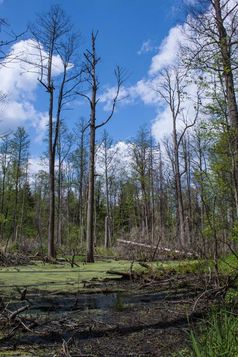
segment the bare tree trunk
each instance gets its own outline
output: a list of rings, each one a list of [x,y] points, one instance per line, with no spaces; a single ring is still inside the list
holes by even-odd
[[[51,257],[55,257],[56,254],[55,249],[55,236],[54,238],[55,232],[55,151],[53,147],[53,105],[54,101],[53,88],[51,81],[51,65],[49,66],[48,81],[48,89],[50,97],[49,104],[49,135],[48,133],[49,147],[49,214],[48,237],[48,255]],[[50,57],[50,61],[52,61],[52,54]]]
[[[116,94],[113,100],[112,109],[110,115],[100,124],[96,125],[96,108],[98,100],[97,97],[97,92],[99,83],[96,74],[96,67],[100,59],[97,57],[95,45],[97,34],[92,33],[91,41],[91,45],[92,49],[85,54],[85,57],[87,61],[86,70],[89,75],[91,86],[91,98],[84,95],[88,100],[90,104],[91,111],[90,116],[90,149],[89,168],[88,191],[87,223],[87,262],[94,262],[94,239],[93,235],[94,231],[94,199],[95,177],[95,141],[96,129],[97,129],[107,124],[112,117],[115,109],[116,103],[118,98],[121,85],[122,85],[121,74],[119,67],[116,68],[115,73],[117,81],[117,89]]]
[[[173,115],[173,143],[174,159],[175,181],[176,206],[177,214],[176,213],[177,219],[177,225],[179,237],[180,244],[184,249],[185,241],[185,233],[184,216],[183,199],[182,195],[181,180],[180,168],[179,157],[179,151],[177,135],[176,122],[177,117]]]
[[[183,149],[184,161],[186,177],[187,193],[187,216],[185,220],[185,227],[186,235],[190,241],[189,242],[190,246],[192,242],[192,234],[191,234],[193,230],[193,215],[192,208],[191,187],[191,161],[190,142],[188,134],[184,139],[182,145],[183,143]]]
[[[59,132],[57,145],[58,161],[58,167],[57,188],[57,221],[56,238],[56,242],[59,247],[63,246],[62,245],[62,167],[63,163],[62,156],[62,147],[61,142],[62,140],[61,135],[62,137],[62,132],[61,123],[59,123]]]
[[[151,134],[150,143],[150,166],[149,173],[150,179],[149,177],[150,185],[150,199],[151,215],[150,219],[151,237],[151,242],[152,246],[154,244],[155,232],[155,195],[154,176],[154,166],[153,143],[152,135]]]
[[[59,148],[58,167],[58,174],[57,201],[58,199],[57,206],[57,243],[60,248],[62,245],[62,171],[61,154]]]
[[[107,152],[106,143],[105,145],[105,178],[106,196],[106,208],[105,227],[105,248],[109,248],[111,241],[111,220],[110,211],[109,192],[108,173]]]
[[[91,107],[90,130],[90,147],[89,168],[88,191],[88,195],[87,218],[87,229],[86,233],[87,245],[87,262],[94,262],[94,199],[95,177],[95,127],[96,93],[96,83],[92,90]],[[94,77],[95,79],[95,72]],[[93,46],[94,48],[94,43]]]
[[[80,82],[80,73],[70,76],[70,69],[75,48],[75,44],[76,38],[75,34],[71,32],[71,24],[64,12],[58,5],[52,5],[48,13],[38,16],[35,27],[32,27],[32,31],[36,44],[36,48],[39,52],[40,64],[36,63],[36,68],[39,67],[40,76],[39,81],[49,95],[48,123],[49,127],[48,135],[49,173],[49,214],[48,237],[48,255],[52,257],[56,257],[55,242],[55,167],[56,147],[58,140],[59,130],[62,108],[72,97],[72,93]],[[63,66],[63,70],[57,87],[54,86],[53,65],[53,59],[54,55],[59,56]],[[42,58],[42,46],[46,54],[46,58]],[[56,110],[56,114],[54,111],[54,105],[57,101]],[[55,123],[53,119],[54,114],[56,118]]]
[[[49,216],[48,237],[48,255],[51,257],[55,257],[56,252],[55,251],[55,240],[54,236],[55,232],[55,172],[54,170],[55,166],[55,162],[54,157],[50,156],[49,165]]]
[[[99,64],[100,59],[97,55],[95,46],[96,42],[97,34],[92,33],[91,38],[91,50],[84,53],[85,63],[85,72],[91,91],[91,97],[82,92],[78,92],[79,95],[82,96],[88,100],[90,107],[90,121],[89,125],[90,129],[90,143],[89,162],[88,185],[88,194],[87,217],[86,239],[87,241],[87,262],[94,262],[94,204],[95,200],[94,196],[95,186],[95,145],[96,129],[97,129],[107,124],[112,117],[114,112],[117,100],[119,95],[120,87],[122,84],[120,67],[115,68],[115,74],[117,81],[117,88],[115,96],[112,102],[112,108],[111,112],[107,118],[100,124],[96,124],[96,107],[99,99],[97,99],[97,94],[99,83],[97,78],[96,69],[98,62]]]
[[[80,168],[79,187],[79,203],[78,216],[80,231],[80,236],[81,246],[83,246],[84,236],[84,209],[85,203],[84,205],[85,199],[84,201],[83,186],[85,173],[84,170],[85,159],[84,146],[85,124],[83,120],[82,119],[81,126],[80,145],[80,162],[79,164]]]

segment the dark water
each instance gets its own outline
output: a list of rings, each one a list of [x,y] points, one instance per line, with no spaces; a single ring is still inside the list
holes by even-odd
[[[56,315],[76,311],[98,310],[102,311],[111,310],[121,310],[124,308],[132,308],[141,305],[152,304],[162,300],[171,301],[178,301],[184,297],[185,291],[182,289],[178,291],[167,291],[152,293],[134,292],[126,293],[122,292],[86,294],[86,293],[79,294],[61,295],[31,296],[28,301],[32,304],[28,312],[32,315],[37,314],[52,314]],[[8,305],[9,310],[14,311],[28,302],[13,302]],[[186,292],[186,297],[192,297],[197,294],[193,292]]]
[[[32,294],[28,296],[29,301],[12,301],[8,306],[9,310],[14,311],[26,304],[32,304],[28,311],[21,312],[21,317],[30,317],[34,320],[38,320],[42,322],[35,329],[39,330],[42,323],[43,334],[31,333],[23,331],[9,339],[3,340],[0,346],[11,349],[13,345],[16,346],[46,346],[61,344],[63,340],[68,340],[72,337],[75,341],[79,341],[103,337],[111,334],[128,335],[142,331],[146,329],[151,330],[176,328],[179,329],[187,325],[188,321],[186,315],[173,320],[160,319],[153,321],[148,320],[147,325],[139,322],[133,325],[133,317],[135,317],[135,311],[148,311],[144,307],[152,309],[157,304],[162,301],[180,304],[181,300],[196,296],[198,292],[183,289],[154,292],[146,292],[140,291],[120,292],[100,293],[96,292],[91,294],[81,293],[64,295],[50,294],[41,295],[37,294]],[[70,322],[74,320],[80,322],[76,330],[64,326],[61,330],[60,322],[65,320]],[[132,319],[130,325],[120,325],[121,317],[131,315]],[[59,326],[56,328],[51,329],[50,322],[59,321]],[[99,324],[95,330],[88,327],[92,325],[91,316],[93,321]],[[44,329],[44,321],[49,322],[49,326]],[[44,357],[53,356],[54,354],[45,354]],[[103,323],[104,328],[102,330],[99,323]],[[199,318],[202,316],[194,316],[194,318]],[[160,308],[163,309],[163,303]]]

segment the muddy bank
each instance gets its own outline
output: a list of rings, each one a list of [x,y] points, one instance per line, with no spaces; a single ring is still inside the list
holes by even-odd
[[[159,356],[163,357],[172,356],[177,356],[178,351],[186,347],[189,327],[203,317],[207,312],[214,300],[205,296],[195,304],[203,289],[203,283],[200,278],[195,275],[186,274],[177,276],[170,275],[161,277],[158,281],[144,282],[122,281],[90,282],[87,293],[48,293],[44,291],[33,291],[25,296],[27,300],[12,299],[7,306],[9,311],[16,311],[26,304],[30,307],[18,315],[28,329],[21,324],[13,331],[17,322],[12,321],[7,325],[1,327],[0,352],[12,350],[12,356],[66,356],[66,349],[71,356]],[[99,285],[102,292],[97,292]]]

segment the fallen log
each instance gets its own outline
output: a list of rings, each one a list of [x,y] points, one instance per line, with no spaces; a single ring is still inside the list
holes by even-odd
[[[151,245],[148,244],[131,241],[123,240],[124,239],[119,239],[118,238],[117,243],[122,244],[130,245],[132,246],[145,248],[154,250],[156,249],[159,251],[171,253],[181,255],[185,255],[193,257],[193,256],[197,256],[196,253],[187,251],[173,250],[169,248],[163,247],[158,247]]]
[[[139,277],[139,274],[135,272],[130,272],[114,271],[110,271],[110,270],[105,273],[112,275],[116,275],[121,276],[122,279],[127,280],[131,280],[135,279]]]

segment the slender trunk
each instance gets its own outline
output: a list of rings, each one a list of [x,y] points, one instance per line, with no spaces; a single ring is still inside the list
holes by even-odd
[[[59,165],[58,182],[58,194],[57,192],[58,198],[58,206],[57,223],[57,242],[59,247],[63,246],[62,245],[62,186],[61,188],[62,182],[61,165],[60,163]]]
[[[155,197],[154,178],[154,166],[153,164],[154,160],[152,139],[151,137],[150,155],[150,189],[151,207],[151,242],[152,246],[154,244],[154,240],[155,230],[154,231],[155,225]]]
[[[198,145],[199,173],[199,185],[200,193],[199,191],[200,199],[201,214],[200,223],[200,228],[203,245],[202,249],[203,249],[202,255],[206,257],[207,253],[207,247],[206,240],[204,236],[204,232],[206,215],[206,208],[204,202],[205,202],[204,187],[204,170],[203,163],[202,150],[201,139],[202,138],[198,137]]]
[[[190,146],[189,137],[188,137],[184,139],[184,159],[186,171],[186,177],[187,191],[187,195],[188,205],[187,203],[188,209],[187,218],[185,222],[185,227],[186,235],[189,240],[189,244],[191,245],[192,243],[192,239],[193,223],[192,205],[191,188],[191,159]]]
[[[96,66],[97,62],[95,44],[95,37],[92,33],[92,57],[90,61],[91,63],[91,74],[90,72],[92,82],[91,91],[91,96],[90,105],[91,109],[90,114],[90,152],[89,156],[88,191],[87,221],[86,235],[87,245],[87,262],[94,262],[94,224],[95,226],[94,217],[94,207],[95,199],[94,195],[95,187],[95,147],[96,125],[96,116],[97,94],[97,89]]]
[[[49,215],[48,238],[48,254],[49,256],[54,258],[56,256],[55,245],[55,152],[53,146],[53,87],[54,86],[50,85],[49,90],[50,97],[49,110]]]
[[[177,215],[176,213],[177,221],[177,228],[179,237],[180,245],[184,248],[185,243],[184,214],[183,202],[181,184],[180,168],[179,161],[179,151],[177,138],[176,123],[176,119],[174,119],[173,122],[173,140],[174,158],[175,180],[175,189],[176,201],[176,205]]]
[[[162,240],[164,239],[165,231],[165,224],[164,220],[165,214],[164,210],[165,210],[164,190],[164,184],[163,167],[161,151],[160,150],[159,159],[159,215],[160,229]]]
[[[55,251],[55,239],[54,235],[55,231],[55,169],[55,161],[54,157],[51,152],[50,154],[49,167],[49,217],[48,238],[48,255],[51,257],[55,257],[56,252]]]
[[[95,171],[95,112],[92,108],[91,118],[90,135],[90,147],[89,170],[88,193],[87,221],[87,262],[94,262],[94,236],[93,238],[94,232],[94,193]]]
[[[59,134],[59,138],[57,148],[58,146],[58,176],[57,195],[57,199],[58,203],[57,208],[57,232],[56,237],[57,235],[57,240],[56,240],[59,247],[63,246],[62,245],[62,170],[61,151],[61,141],[60,132]]]
[[[106,197],[106,208],[105,227],[105,240],[104,244],[105,248],[109,248],[109,247],[111,243],[111,224],[110,207],[109,192],[108,173],[108,160],[107,153],[106,140],[105,143],[105,157],[105,179]]]
[[[83,217],[84,209],[83,189],[84,175],[84,124],[85,126],[84,122],[82,122],[82,126],[80,142],[80,168],[79,187],[79,199],[78,208],[79,206],[78,213],[78,218],[80,230],[80,236],[81,246],[83,245],[84,227]]]

